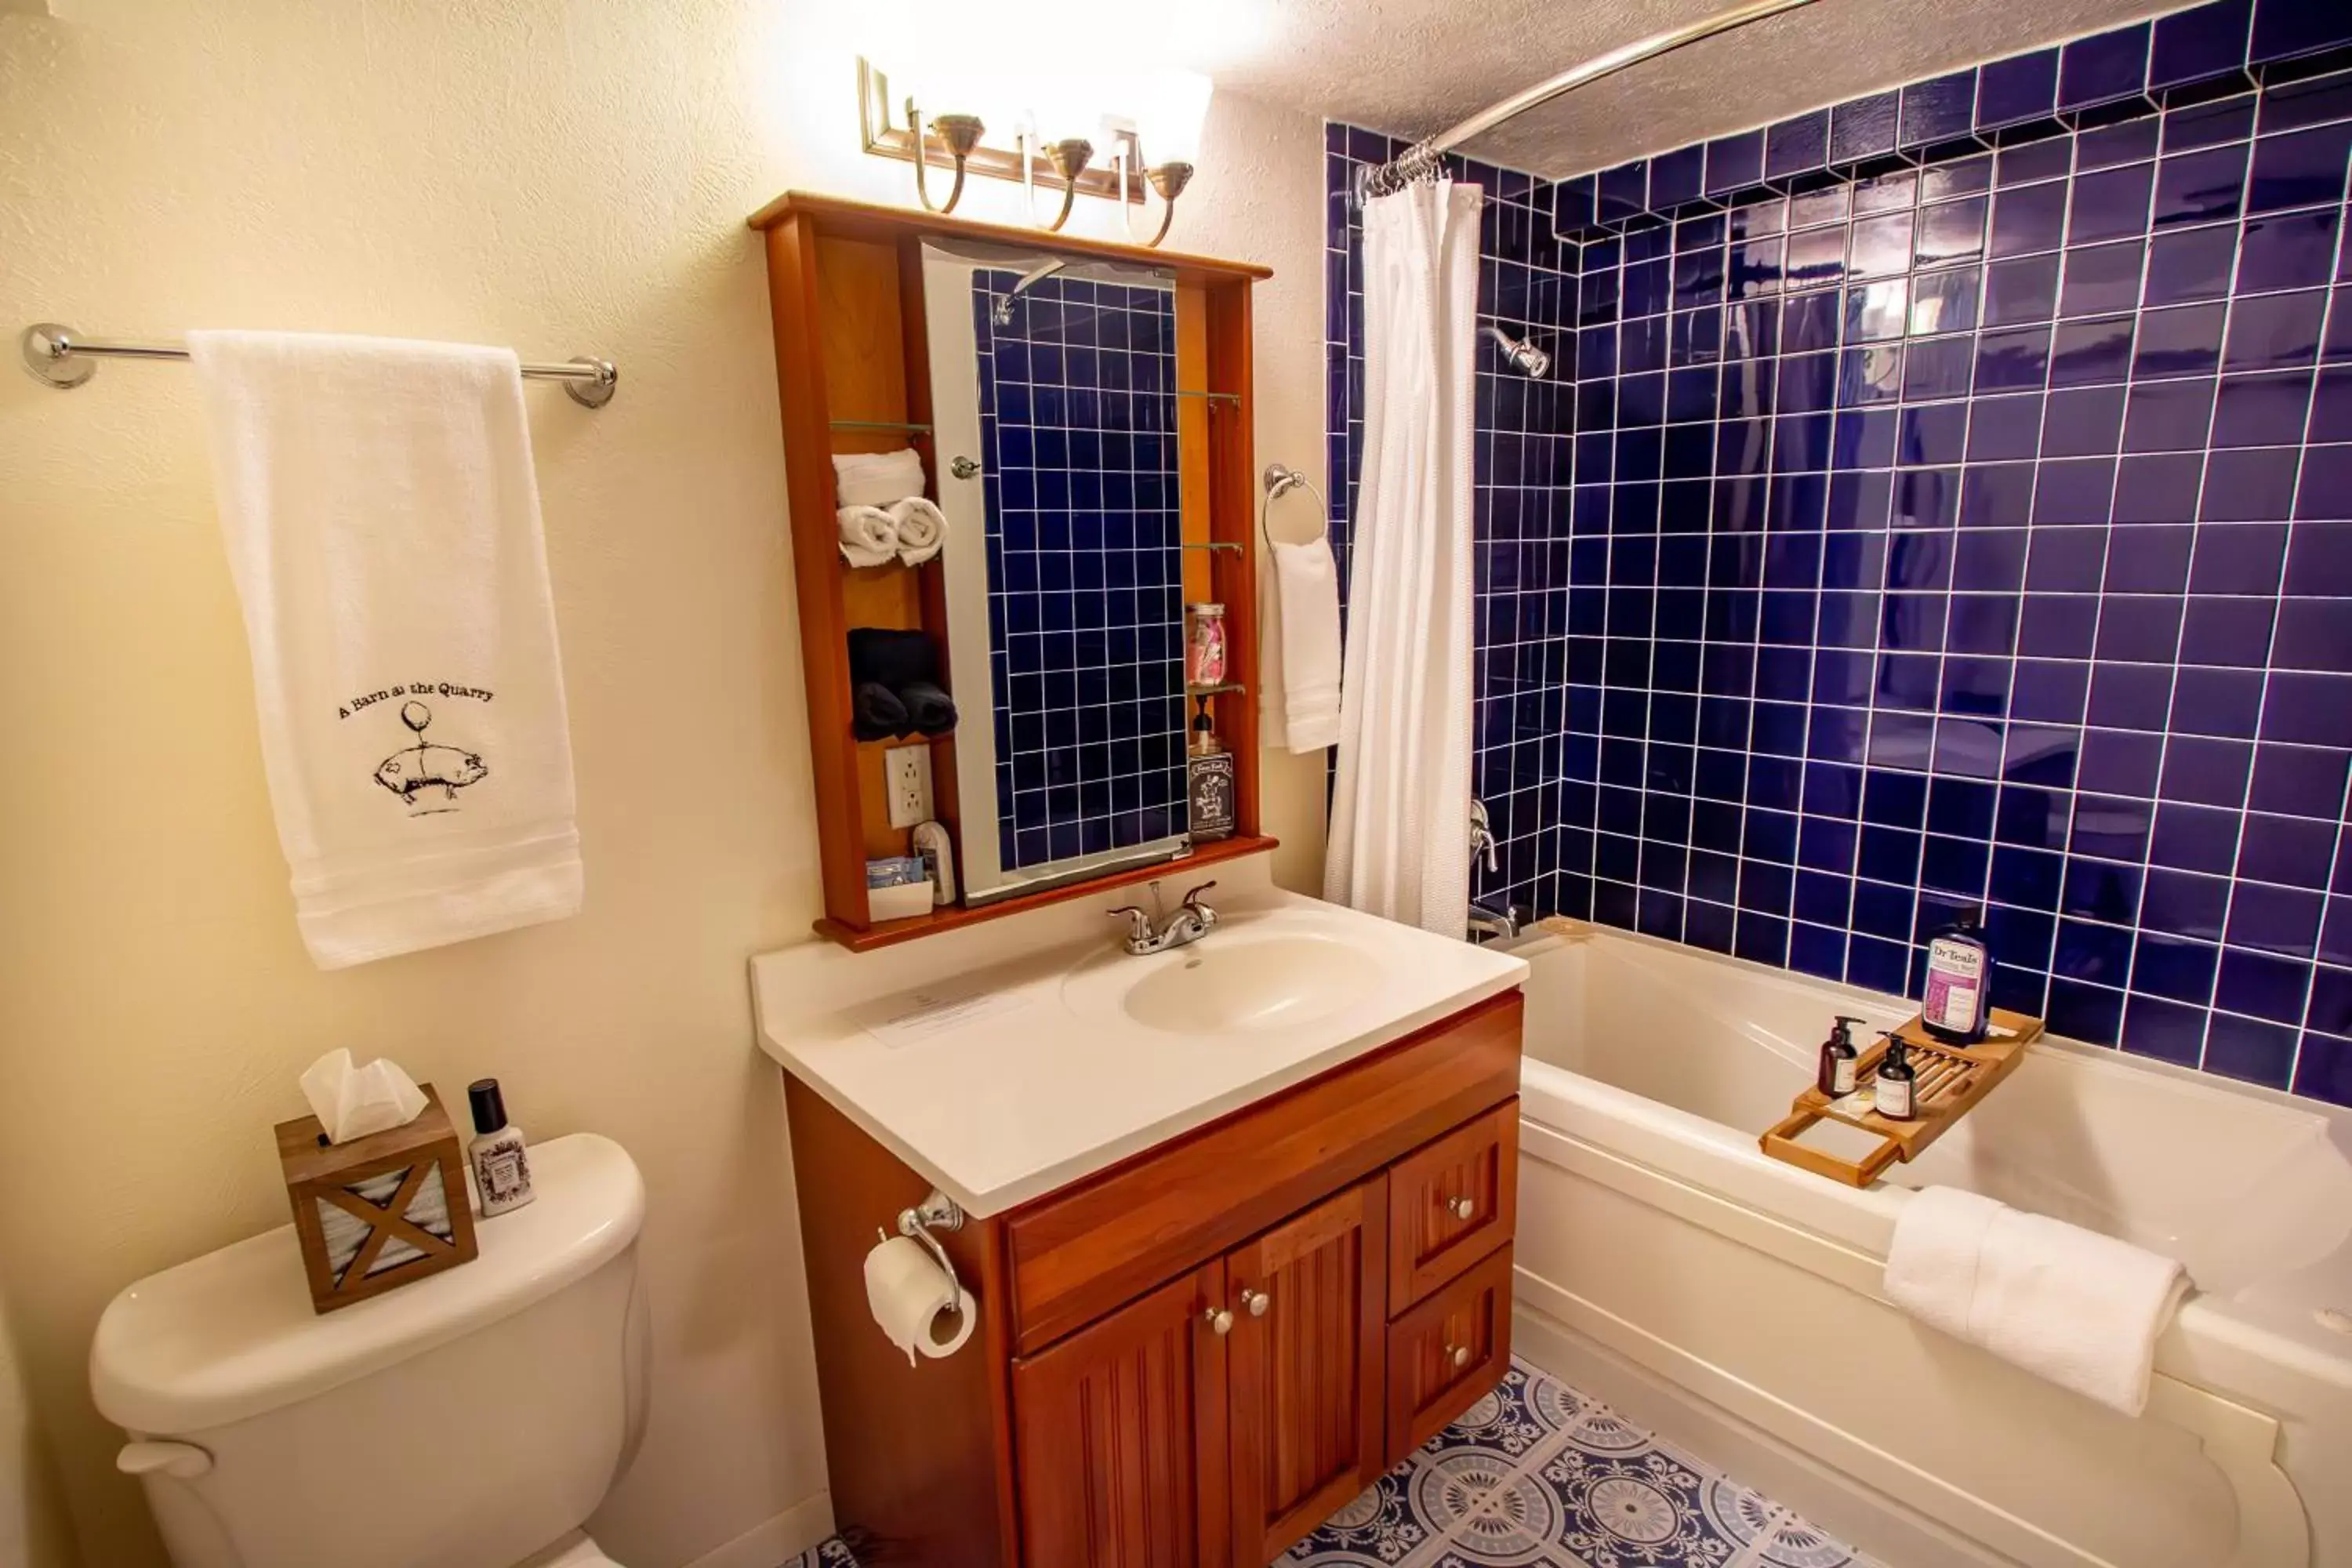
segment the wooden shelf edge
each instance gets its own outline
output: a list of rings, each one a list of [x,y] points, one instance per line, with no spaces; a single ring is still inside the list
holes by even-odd
[[[1034,893],[1013,896],[981,907],[946,906],[929,914],[880,922],[862,930],[826,916],[816,920],[812,928],[820,935],[853,952],[866,952],[1155,879],[1181,876],[1191,869],[1274,849],[1280,841],[1269,836],[1238,837],[1198,846],[1190,857],[1136,867]]]
[[[899,233],[911,224],[928,232],[1029,248],[1071,252],[1225,280],[1265,279],[1274,276],[1268,266],[950,216],[810,192],[787,191],[747,219],[747,226],[758,231],[771,228],[795,213],[809,216],[821,225],[854,232],[861,226],[882,222]]]

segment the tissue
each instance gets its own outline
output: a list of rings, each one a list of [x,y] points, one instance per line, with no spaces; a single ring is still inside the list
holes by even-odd
[[[391,1060],[378,1058],[362,1068],[354,1066],[349,1050],[338,1048],[316,1059],[300,1077],[301,1089],[331,1142],[339,1144],[403,1125],[414,1120],[426,1106],[425,1097],[407,1072]]]

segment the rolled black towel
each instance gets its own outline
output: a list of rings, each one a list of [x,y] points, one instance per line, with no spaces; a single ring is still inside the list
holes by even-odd
[[[958,718],[956,707],[951,698],[940,687],[929,681],[917,681],[900,689],[898,694],[903,704],[909,722],[916,732],[927,737],[936,737],[950,733],[956,728]]]
[[[922,631],[864,627],[851,629],[847,635],[852,682],[877,682],[898,692],[915,683],[936,683],[938,677],[937,651],[929,636]]]
[[[853,688],[853,733],[859,741],[875,741],[911,733],[912,730],[907,705],[885,685],[870,680],[857,681]]]

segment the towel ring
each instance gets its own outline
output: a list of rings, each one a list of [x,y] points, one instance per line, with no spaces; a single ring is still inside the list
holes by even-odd
[[[1324,512],[1324,532],[1328,535],[1329,514],[1328,501],[1320,489],[1304,474],[1280,462],[1269,463],[1264,473],[1259,521],[1262,539],[1270,554],[1274,545],[1267,521],[1267,514],[1272,501],[1297,488],[1305,488],[1316,497]]]

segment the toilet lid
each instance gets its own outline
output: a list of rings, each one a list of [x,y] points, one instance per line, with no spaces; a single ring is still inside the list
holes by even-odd
[[[138,1435],[174,1436],[222,1426],[331,1390],[501,1320],[590,1274],[632,1245],[642,1224],[646,1196],[639,1172],[620,1144],[585,1132],[535,1144],[530,1151],[536,1201],[477,1226],[477,1259],[322,1316],[315,1313],[291,1224],[142,1279],[115,1297],[100,1321],[91,1352],[90,1377],[97,1407],[110,1420]]]

